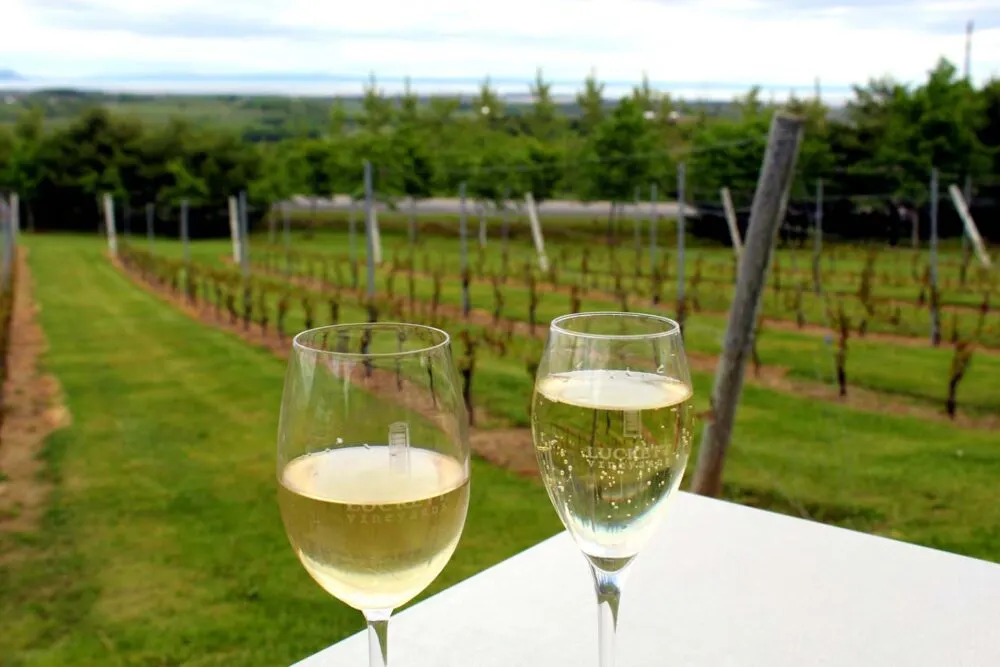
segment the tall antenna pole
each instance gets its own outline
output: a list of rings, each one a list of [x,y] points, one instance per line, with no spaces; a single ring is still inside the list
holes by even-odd
[[[966,39],[965,58],[964,75],[966,80],[971,82],[971,59],[972,39],[974,28],[974,23],[971,19],[967,24],[966,29]]]

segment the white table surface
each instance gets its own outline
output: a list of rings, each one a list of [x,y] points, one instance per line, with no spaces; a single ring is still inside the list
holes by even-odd
[[[1000,666],[1000,565],[679,492],[674,499],[659,530],[634,563],[624,587],[618,634],[618,666],[728,666],[805,667],[817,665],[900,667]],[[564,532],[398,614],[389,626],[390,667],[572,667],[597,665],[596,601],[587,565],[572,540]],[[297,667],[367,667],[367,637],[361,632],[299,663]]]

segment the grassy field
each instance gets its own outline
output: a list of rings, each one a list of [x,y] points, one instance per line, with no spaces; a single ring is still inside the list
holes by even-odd
[[[103,259],[100,245],[90,239],[47,237],[28,241],[44,326],[50,345],[45,366],[61,380],[74,424],[51,438],[45,455],[56,486],[49,514],[35,535],[0,536],[0,665],[120,664],[253,665],[287,664],[363,627],[360,615],[329,598],[306,576],[283,536],[274,495],[274,443],[284,364],[265,351],[250,347],[234,337],[197,324],[130,283]],[[469,523],[459,551],[431,592],[447,586],[550,535],[559,527],[540,485],[476,461]]]
[[[361,628],[361,616],[324,595],[299,566],[283,534],[274,497],[274,439],[284,363],[230,334],[190,319],[116,271],[102,255],[103,244],[94,237],[26,237],[49,347],[44,366],[60,379],[74,423],[50,438],[44,456],[54,488],[46,518],[34,533],[0,536],[0,665],[268,665],[288,663]],[[881,414],[749,384],[745,390],[726,473],[726,497],[741,502],[1000,562],[1000,451],[995,430],[957,427],[940,420]],[[453,583],[553,533],[559,525],[539,483],[475,461],[472,506],[462,544],[433,591]],[[858,372],[868,383],[902,395],[947,360],[947,351],[881,344],[872,339],[859,349]],[[483,354],[478,360],[476,402],[507,423],[524,425],[531,381],[520,355]],[[821,337],[775,330],[764,337],[766,362],[791,364],[802,376],[828,374]],[[703,350],[717,349],[722,323],[700,314],[692,319],[688,345]],[[984,412],[998,409],[993,365],[980,381],[970,375],[966,398],[981,402]],[[225,243],[195,243],[195,259],[218,267]],[[697,371],[693,377],[699,411],[706,408],[711,374]],[[567,309],[564,297],[546,304],[540,320]],[[363,310],[345,302],[341,319],[362,319]],[[303,326],[303,313],[297,307],[289,313],[288,330]],[[157,253],[177,255],[179,245],[158,241]],[[983,356],[973,364],[995,364],[1000,359]],[[326,322],[325,309],[317,307],[317,324]],[[516,339],[520,351],[538,344]]]

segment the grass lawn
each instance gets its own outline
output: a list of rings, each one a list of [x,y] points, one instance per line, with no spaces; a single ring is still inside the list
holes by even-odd
[[[0,536],[0,665],[270,665],[290,663],[362,627],[360,615],[326,596],[300,568],[283,534],[274,497],[274,440],[284,364],[229,334],[194,322],[127,280],[101,256],[103,245],[96,238],[50,236],[26,238],[49,348],[45,366],[61,380],[74,424],[51,437],[45,454],[54,486],[50,511],[36,533]],[[913,418],[881,415],[747,385],[726,470],[726,497],[750,504],[1000,562],[1000,452],[996,433]],[[541,485],[478,461],[474,464],[472,505],[465,534],[454,559],[432,590],[449,585],[552,534],[559,526]],[[520,357],[483,356],[476,378],[476,401],[498,416],[522,424],[531,383]],[[910,385],[922,370],[901,357],[882,367],[888,384]],[[809,360],[810,350],[782,333],[772,353]],[[697,409],[706,409],[711,376],[694,373]],[[289,329],[301,325],[301,311],[289,313]],[[215,251],[206,244],[195,255],[207,261]],[[360,310],[346,306],[343,318],[359,318]],[[317,323],[326,322],[325,307],[317,306]],[[156,246],[172,254],[176,246]]]
[[[128,282],[101,257],[101,245],[93,239],[53,236],[27,239],[43,325],[50,343],[44,366],[61,380],[74,424],[50,438],[46,454],[55,485],[49,513],[36,534],[0,537],[0,665],[134,664],[151,665],[286,665],[363,627],[360,615],[324,594],[299,565],[285,539],[275,502],[274,453],[277,414],[284,370],[284,362],[231,336],[197,324]],[[476,461],[468,527],[456,555],[431,592],[458,581],[554,533],[559,525],[540,485]]]

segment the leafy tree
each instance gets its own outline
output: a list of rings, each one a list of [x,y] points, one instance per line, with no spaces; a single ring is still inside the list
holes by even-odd
[[[530,139],[526,145],[527,168],[524,174],[524,182],[527,188],[532,194],[536,202],[540,203],[554,196],[563,178],[562,154],[556,146],[542,142],[537,139]]]
[[[478,93],[472,100],[473,111],[489,129],[496,131],[501,130],[505,124],[505,107],[502,100],[498,94],[491,86],[490,78],[486,77],[481,85]]]
[[[603,95],[605,86],[596,79],[596,73],[592,70],[584,82],[584,90],[576,96],[576,100],[580,110],[579,130],[582,135],[586,137],[594,133],[604,120],[605,116]]]
[[[393,121],[393,113],[392,104],[385,98],[382,90],[377,85],[375,75],[371,73],[368,84],[364,87],[364,95],[362,101],[362,113],[360,119],[360,125],[366,131],[372,133],[379,133],[389,127]]]
[[[536,73],[535,82],[531,85],[530,90],[533,101],[530,109],[525,118],[525,124],[529,132],[534,138],[544,142],[552,142],[562,134],[562,121],[551,95],[551,84],[544,81],[541,68]]]
[[[608,118],[598,126],[591,140],[591,160],[588,170],[593,192],[598,196],[612,202],[631,201],[636,187],[642,187],[649,183],[654,173],[653,168],[654,136],[640,104],[634,97],[623,97]]]

